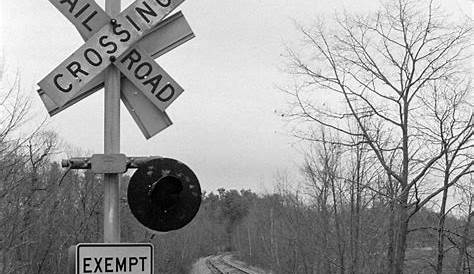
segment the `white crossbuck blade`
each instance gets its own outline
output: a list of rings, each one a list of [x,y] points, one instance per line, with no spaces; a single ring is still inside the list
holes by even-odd
[[[150,16],[157,17],[161,14],[145,1],[141,4],[146,8],[133,4],[118,16],[126,19],[136,31],[141,31],[146,34],[139,42],[129,48],[118,60],[115,64],[127,78],[122,78],[121,98],[124,103],[146,138],[149,138],[170,125],[171,121],[163,110],[183,91],[179,85],[150,57],[157,57],[194,37],[192,31],[180,12],[163,21],[155,27],[145,24],[130,16],[130,10],[133,5],[135,11],[145,23],[152,23]],[[59,0],[48,0],[75,25],[81,35],[85,39],[89,41],[40,82],[40,96],[51,115],[55,114],[86,97],[102,87],[104,77],[100,70],[95,71],[94,67],[101,67],[105,57],[101,56],[98,49],[92,47],[83,49],[88,44],[105,48],[105,53],[116,53],[120,46],[112,40],[108,41],[105,34],[98,37],[97,32],[104,31],[111,22],[110,17],[92,0],[67,1]],[[112,35],[117,35],[122,37],[123,42],[133,35],[125,27],[117,31],[121,24],[116,21],[112,25]],[[68,78],[59,72],[64,63],[69,74],[77,77],[79,81],[69,83],[67,87],[61,86],[60,80]],[[167,8],[172,7],[171,1],[155,1],[158,6]],[[87,65],[81,66],[80,58],[74,59],[77,53],[82,51]],[[98,38],[99,45],[91,43],[91,39]],[[42,85],[52,78],[53,85]],[[178,5],[183,1],[175,1],[174,8]],[[90,80],[85,85],[83,81],[84,77]],[[78,87],[81,88],[74,94],[73,89]],[[91,79],[91,73],[99,73]],[[110,55],[112,62],[116,55]],[[145,32],[146,27],[150,30]]]

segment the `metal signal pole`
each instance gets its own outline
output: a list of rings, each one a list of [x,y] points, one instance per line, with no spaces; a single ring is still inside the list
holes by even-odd
[[[105,72],[104,123],[104,154],[115,154],[120,153],[120,72],[116,67],[112,65]],[[116,243],[120,242],[120,226],[119,187],[119,174],[104,174],[104,243]],[[106,13],[112,18],[119,14],[121,9],[121,0],[105,0],[105,7]]]

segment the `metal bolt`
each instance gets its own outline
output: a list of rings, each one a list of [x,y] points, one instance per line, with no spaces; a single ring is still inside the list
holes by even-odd
[[[110,58],[109,58],[111,62],[115,62],[116,61],[116,57],[114,56],[110,56]]]
[[[115,19],[111,19],[111,23],[112,25],[116,25],[117,24],[117,20]]]
[[[61,162],[61,166],[64,167],[69,167],[71,165],[69,161],[69,159],[63,159]]]

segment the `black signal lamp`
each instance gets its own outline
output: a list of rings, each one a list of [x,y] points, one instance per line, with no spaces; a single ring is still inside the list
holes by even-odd
[[[150,229],[161,232],[165,232],[178,229],[183,227],[191,221],[198,212],[201,201],[201,190],[197,177],[190,168],[183,163],[173,159],[167,158],[156,158],[149,161],[142,163],[134,173],[130,180],[127,193],[128,203],[132,213],[142,225]]]

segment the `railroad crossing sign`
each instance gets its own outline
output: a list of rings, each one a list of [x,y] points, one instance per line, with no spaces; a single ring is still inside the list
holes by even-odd
[[[51,115],[55,114],[102,88],[104,76],[103,72],[110,64],[114,64],[123,74],[121,82],[121,99],[138,125],[145,137],[149,138],[170,125],[171,121],[164,111],[184,90],[153,59],[194,37],[192,31],[181,13],[176,14],[162,21],[161,20],[185,0],[137,0],[115,18],[110,18],[94,0],[49,0],[66,18],[74,24],[86,43],[77,50],[44,78],[39,83],[40,88],[39,93],[43,102]]]
[[[146,137],[149,138],[172,123],[164,111],[183,91],[182,87],[152,59],[195,37],[181,12],[162,20],[185,0],[137,0],[119,14],[121,0],[105,0],[106,12],[93,0],[48,0],[74,25],[86,42],[37,84],[40,86],[39,94],[50,115],[54,115],[93,93],[104,86],[104,154],[95,154],[90,158],[65,160],[69,168],[90,169],[94,172],[104,174],[104,243],[120,242],[119,175],[129,168],[139,168],[139,175],[145,170],[147,174],[152,174],[155,169],[163,172],[153,175],[154,181],[147,185],[134,186],[132,190],[140,194],[144,186],[146,197],[154,203],[146,203],[146,209],[159,213],[158,218],[145,219],[147,225],[158,231],[167,231],[179,228],[190,222],[197,212],[201,201],[201,195],[199,183],[195,175],[184,164],[172,159],[143,159],[143,157],[128,157],[120,152],[120,121],[119,100],[121,99]],[[79,244],[76,249],[77,257],[75,261],[76,273],[152,273],[152,246],[138,247],[137,251],[131,245],[109,244]],[[132,194],[132,201],[140,202],[143,196],[136,200]],[[162,219],[169,220],[170,224],[163,225]],[[112,63],[116,68],[107,69]]]
[[[76,246],[74,259],[70,262],[74,264],[75,274],[98,273],[116,273],[139,274],[153,274],[153,246],[148,243],[139,243],[135,244],[127,243],[101,244],[103,243],[81,243]]]

